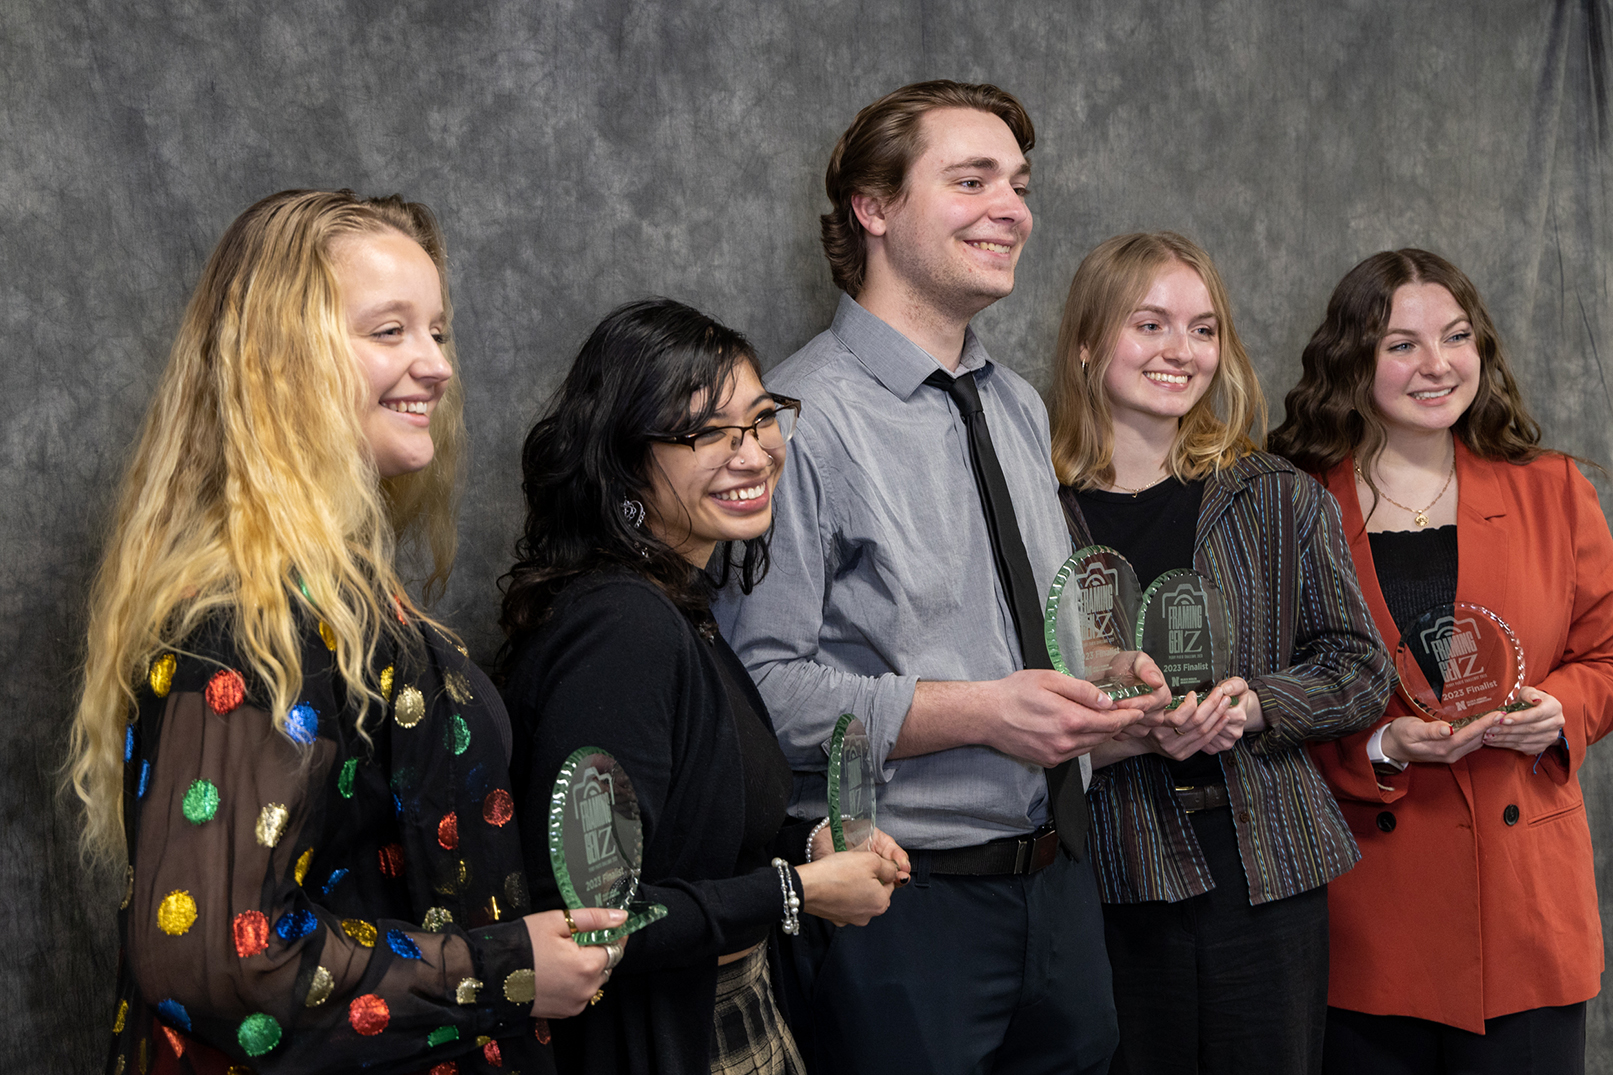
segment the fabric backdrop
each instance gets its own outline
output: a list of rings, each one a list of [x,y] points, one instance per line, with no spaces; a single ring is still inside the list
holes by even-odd
[[[55,793],[82,642],[84,597],[125,455],[203,261],[227,222],[257,197],[296,185],[402,193],[435,206],[446,228],[474,454],[457,572],[440,611],[485,659],[496,648],[495,589],[520,522],[517,447],[589,327],[613,304],[652,293],[679,297],[748,332],[771,364],[826,325],[836,297],[816,240],[824,164],[834,140],[862,105],[906,81],[935,77],[993,81],[1020,95],[1035,119],[1034,230],[1015,294],[977,319],[993,354],[1043,387],[1067,281],[1084,251],[1122,230],[1173,228],[1198,238],[1217,259],[1276,417],[1334,282],[1361,257],[1388,246],[1428,246],[1464,266],[1486,296],[1549,443],[1605,465],[1613,461],[1612,396],[1601,352],[1613,337],[1608,162],[1609,0],[1327,0],[1137,0],[989,3],[960,0],[548,0],[287,0],[249,5],[186,0],[6,0],[0,7],[0,362],[16,401],[0,431],[0,810],[5,820],[0,875],[0,1071],[89,1071],[101,1062],[109,1031],[116,883],[80,869],[72,812]],[[1603,881],[1613,843],[1613,759],[1603,750],[1582,772]],[[1591,1005],[1591,1070],[1613,1072],[1613,1009]]]

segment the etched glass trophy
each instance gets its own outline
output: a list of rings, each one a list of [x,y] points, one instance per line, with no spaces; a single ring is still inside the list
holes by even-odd
[[[1497,710],[1518,711],[1531,705],[1517,699],[1526,670],[1521,646],[1514,632],[1498,615],[1479,605],[1457,602],[1424,611],[1413,622],[1397,644],[1394,659],[1401,694],[1422,714],[1460,728],[1483,715]]]
[[[550,802],[548,832],[551,862],[558,888],[568,908],[605,907],[628,911],[627,922],[614,928],[577,932],[574,938],[581,945],[608,944],[667,915],[665,906],[637,899],[643,848],[643,835],[637,800],[632,784],[614,757],[599,748],[583,747],[569,755],[557,776]]]
[[[838,720],[830,742],[827,775],[828,818],[835,851],[863,850],[870,841],[875,823],[875,790],[873,758],[865,728],[860,720],[851,714],[843,714]]]
[[[1140,589],[1134,569],[1122,555],[1111,548],[1095,545],[1076,550],[1060,568],[1050,589],[1044,621],[1045,638],[1053,667],[1063,673],[1087,680],[1116,700],[1148,693],[1152,690],[1135,675],[1133,634],[1136,614],[1140,604]]]
[[[1200,697],[1231,674],[1233,625],[1229,608],[1218,588],[1206,577],[1191,569],[1177,569],[1162,574],[1144,592],[1135,627],[1135,646],[1148,654],[1157,663],[1173,696],[1169,709],[1179,705],[1186,692],[1197,691]]]

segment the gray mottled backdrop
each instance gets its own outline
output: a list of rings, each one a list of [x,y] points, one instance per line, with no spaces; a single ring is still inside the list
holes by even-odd
[[[920,77],[994,81],[1021,95],[1036,120],[1035,231],[1016,294],[979,318],[995,355],[1044,385],[1064,287],[1083,252],[1121,230],[1170,227],[1196,236],[1218,259],[1276,414],[1334,281],[1362,256],[1388,246],[1426,245],[1466,267],[1490,302],[1531,402],[1554,445],[1609,464],[1612,397],[1599,352],[1613,340],[1608,163],[1609,0],[1488,0],[1409,4],[1396,0],[1115,0],[1111,3],[830,0],[640,2],[636,0],[285,0],[248,6],[191,0],[3,0],[0,12],[0,358],[11,401],[0,429],[0,805],[0,1071],[85,1071],[99,1063],[109,1022],[114,886],[79,870],[70,812],[52,798],[79,657],[84,594],[122,461],[202,262],[225,224],[257,197],[292,185],[398,191],[436,206],[447,227],[475,453],[458,571],[442,610],[486,657],[495,645],[495,588],[518,522],[517,445],[588,327],[613,303],[655,292],[684,299],[749,332],[772,363],[824,326],[836,299],[815,242],[823,165],[835,138],[863,103]],[[1612,882],[1613,760],[1603,754],[1583,771],[1602,878]],[[1592,1071],[1613,1072],[1613,1007],[1591,1005]]]

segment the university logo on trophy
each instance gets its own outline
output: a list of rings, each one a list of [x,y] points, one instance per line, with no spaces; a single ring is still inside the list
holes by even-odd
[[[1495,710],[1517,711],[1530,706],[1518,698],[1527,670],[1521,644],[1515,633],[1497,614],[1482,606],[1464,602],[1455,602],[1423,611],[1402,635],[1393,655],[1399,691],[1424,717],[1447,721],[1456,729]]]
[[[1172,709],[1189,690],[1203,694],[1232,673],[1234,621],[1223,595],[1210,579],[1189,568],[1168,571],[1150,584],[1143,597],[1136,621],[1135,645],[1155,659],[1173,696]]]
[[[574,818],[578,826],[587,864],[594,867],[616,851],[612,809],[615,803],[615,787],[613,782],[590,765],[582,772],[570,791]],[[604,881],[608,875],[601,875],[597,880]],[[620,872],[625,876],[625,866]]]
[[[1420,636],[1423,648],[1439,662],[1443,683],[1448,686],[1470,680],[1475,676],[1483,674],[1483,670],[1479,665],[1479,625],[1471,616],[1458,620],[1455,615],[1438,615],[1432,626],[1421,631]]]
[[[1114,605],[1119,586],[1119,570],[1112,564],[1095,559],[1086,564],[1084,573],[1075,580],[1080,593],[1080,603],[1083,615],[1083,640],[1087,642],[1107,640],[1123,636],[1122,627],[1117,624]]]
[[[598,748],[584,747],[570,754],[561,766],[549,802],[548,837],[551,864],[562,899],[570,909],[606,907],[628,911],[628,920],[619,927],[575,933],[578,944],[608,944],[667,915],[667,907],[637,898],[644,843],[638,801],[631,781],[613,756]]]
[[[1095,545],[1076,550],[1060,568],[1049,591],[1044,620],[1045,640],[1054,669],[1089,681],[1112,698],[1123,699],[1150,692],[1133,672],[1132,631],[1141,591],[1132,565],[1115,549]]]

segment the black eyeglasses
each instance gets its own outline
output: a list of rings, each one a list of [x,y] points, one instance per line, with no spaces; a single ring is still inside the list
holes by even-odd
[[[740,451],[747,433],[754,435],[759,446],[770,454],[781,450],[793,434],[800,408],[800,400],[774,394],[771,407],[765,410],[751,423],[744,425],[709,426],[690,434],[651,438],[664,443],[680,444],[690,448],[701,465],[715,469],[725,465]]]

